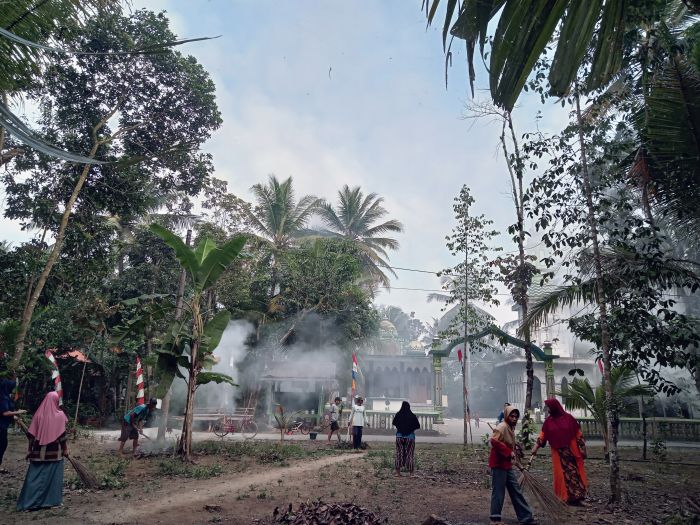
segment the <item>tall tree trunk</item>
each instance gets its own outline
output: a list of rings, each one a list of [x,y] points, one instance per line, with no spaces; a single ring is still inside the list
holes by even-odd
[[[471,433],[471,418],[469,402],[469,389],[467,367],[467,352],[471,352],[468,346],[469,325],[468,321],[469,309],[469,283],[468,278],[469,266],[468,255],[469,251],[468,242],[468,230],[469,210],[467,201],[467,208],[465,220],[465,238],[464,247],[465,251],[464,270],[465,289],[464,298],[464,324],[463,322],[464,339],[462,361],[463,399],[463,411],[464,433],[463,440],[465,447],[468,443],[468,438]]]
[[[161,410],[161,418],[158,425],[157,440],[164,440],[167,428],[172,390],[170,386],[162,401]],[[187,272],[184,268],[180,274],[179,278],[176,302],[175,319],[180,320],[182,315]],[[192,229],[187,229],[186,236],[186,245],[189,247],[191,243],[192,233]]]
[[[182,432],[179,443],[178,452],[185,461],[190,461],[192,446],[192,433],[194,406],[195,397],[197,385],[197,378],[200,368],[198,351],[200,347],[203,333],[203,319],[201,309],[202,292],[195,292],[191,302],[192,318],[192,345],[190,354],[190,358],[188,382],[188,391],[183,424]]]
[[[63,212],[54,244],[47,261],[27,304],[24,309],[15,346],[15,353],[10,367],[17,370],[23,354],[26,338],[34,311],[44,286],[53,267],[57,261],[63,246],[65,238],[65,234],[73,208],[91,168],[91,164],[85,164],[82,171],[66,204]],[[92,145],[87,157],[93,159],[101,145],[108,143],[125,130],[124,127],[106,138],[98,138],[98,133],[119,109],[122,101],[120,100],[91,129]]]
[[[199,341],[195,339],[192,350],[188,382],[188,390],[182,432],[180,438],[178,450],[178,454],[182,456],[183,460],[190,461],[192,452],[192,433],[194,404],[196,391],[198,368],[197,357],[199,345]]]
[[[603,382],[606,398],[607,423],[609,440],[610,473],[611,502],[621,502],[621,490],[618,452],[617,448],[618,436],[618,414],[615,406],[611,370],[610,338],[607,314],[601,257],[598,239],[597,218],[593,198],[593,193],[588,169],[583,129],[583,121],[580,106],[578,87],[575,92],[575,99],[581,161],[581,171],[587,207],[587,218],[589,225],[589,234],[592,246],[597,296],[597,304],[599,311],[599,321],[601,333],[601,346],[604,369],[603,374]]]
[[[517,233],[518,255],[521,279],[525,279],[528,274],[525,270],[526,266],[524,216],[523,163],[510,112],[506,112],[504,119],[508,126],[514,150],[515,165],[511,167],[511,162],[506,145],[505,130],[502,131],[501,140],[504,152],[505,159],[509,169],[513,191],[513,197],[516,210],[517,222]],[[523,328],[523,337],[526,344],[524,350],[526,361],[526,388],[524,410],[524,417],[529,417],[532,405],[532,395],[534,383],[534,374],[532,353],[530,348],[531,340],[531,332],[528,324]],[[522,280],[519,284],[522,288],[519,293],[520,298],[517,302],[521,312],[522,321],[526,320],[528,313],[528,299],[527,290],[530,283]]]
[[[65,234],[73,207],[77,199],[89,173],[91,165],[85,164],[76,184],[63,212],[54,244],[43,270],[32,292],[29,300],[23,312],[20,327],[15,346],[15,352],[11,365],[13,369],[18,369],[24,350],[26,337],[29,329],[34,311],[49,275],[59,256],[63,246],[65,238]],[[88,156],[93,159],[101,142],[95,140]]]

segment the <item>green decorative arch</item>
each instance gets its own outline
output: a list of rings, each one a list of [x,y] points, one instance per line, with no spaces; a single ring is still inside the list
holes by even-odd
[[[489,325],[485,328],[476,334],[467,335],[466,340],[470,343],[488,336],[496,336],[502,344],[510,344],[524,349],[528,346],[526,342],[510,335],[494,325]],[[464,337],[460,337],[452,340],[443,347],[430,350],[429,354],[438,357],[449,357],[453,348],[458,345],[464,343]],[[536,360],[544,362],[551,362],[560,356],[547,353],[534,343],[530,343],[529,348]]]

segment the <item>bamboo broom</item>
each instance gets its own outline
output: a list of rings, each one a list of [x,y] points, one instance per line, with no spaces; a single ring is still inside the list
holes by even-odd
[[[520,475],[518,481],[519,485],[533,495],[549,520],[560,523],[566,522],[566,518],[570,518],[572,513],[571,508],[558,498],[550,488],[541,482],[529,472],[529,465],[525,467],[517,460],[515,464],[520,471]]]
[[[81,463],[71,455],[69,455],[64,457],[66,457],[85,487],[89,489],[95,490],[100,488],[99,480]],[[16,422],[23,432],[29,437],[28,428],[22,419],[16,418]]]

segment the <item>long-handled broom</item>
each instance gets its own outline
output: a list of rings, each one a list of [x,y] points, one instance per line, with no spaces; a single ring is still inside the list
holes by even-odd
[[[73,467],[84,486],[89,489],[98,489],[100,486],[99,482],[95,476],[81,463],[71,455],[66,456],[72,467]],[[16,421],[18,425],[26,435],[29,435],[27,426],[21,419],[17,418]]]
[[[558,498],[551,489],[542,483],[529,472],[529,464],[525,467],[517,460],[515,464],[520,471],[519,485],[533,495],[536,500],[548,519],[554,522],[566,522],[566,518],[572,516],[571,508]]]

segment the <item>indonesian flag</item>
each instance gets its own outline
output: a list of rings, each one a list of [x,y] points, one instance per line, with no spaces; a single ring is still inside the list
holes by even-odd
[[[59,371],[55,357],[50,349],[46,349],[45,355],[50,362],[52,366],[52,374],[51,376],[54,383],[54,387],[59,396],[59,406],[63,405],[63,392],[61,380]]]
[[[137,390],[136,401],[136,405],[145,404],[145,398],[144,381],[141,361],[139,357],[140,356],[136,356],[136,386]]]
[[[357,358],[355,353],[353,351],[352,358],[352,390],[353,396],[354,396],[356,389],[356,378],[359,371],[358,363]]]
[[[598,367],[600,371],[601,375],[605,374],[604,373],[603,359],[602,361],[602,359],[598,359]]]

